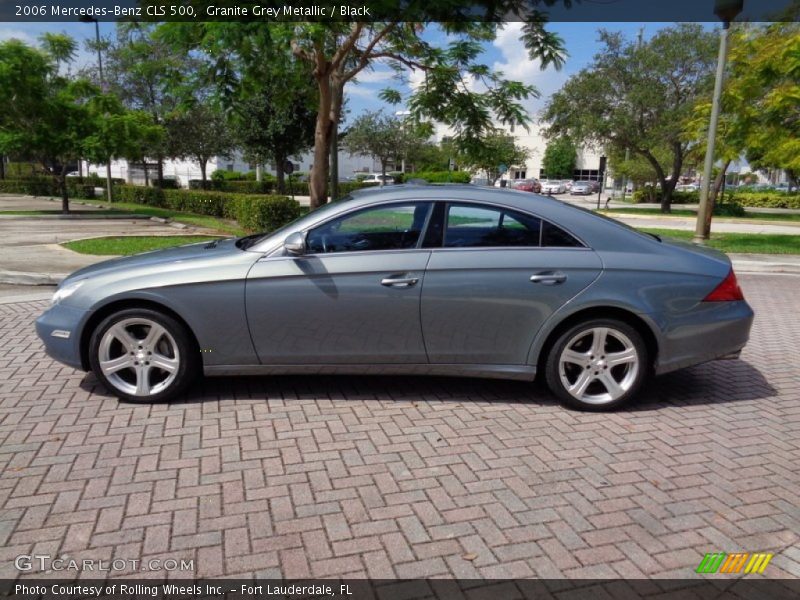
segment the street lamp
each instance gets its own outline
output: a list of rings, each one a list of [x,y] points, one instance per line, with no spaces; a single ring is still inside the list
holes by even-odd
[[[83,23],[89,23],[93,22],[95,24],[96,46],[98,62],[99,75],[101,87],[105,93],[106,89],[104,77],[101,47],[101,42],[99,28],[99,22],[96,18],[86,15],[79,16],[79,21]],[[109,203],[113,201],[112,194],[111,161],[111,157],[109,157],[107,162],[106,171],[106,175],[107,198]],[[87,172],[88,170],[88,163],[87,165]]]
[[[708,200],[714,157],[714,148],[719,115],[720,102],[727,54],[728,36],[731,21],[743,10],[743,0],[716,0],[714,10],[715,15],[721,20],[723,25],[720,36],[720,41],[708,136],[703,175],[700,191],[700,199],[694,238],[694,242],[704,244],[709,235],[706,229],[706,222],[710,222],[708,213],[710,208]]]

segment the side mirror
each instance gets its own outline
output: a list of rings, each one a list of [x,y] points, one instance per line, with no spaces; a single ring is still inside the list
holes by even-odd
[[[296,232],[289,235],[284,242],[284,248],[287,254],[294,256],[300,256],[306,253],[306,238],[304,233],[300,232]]]

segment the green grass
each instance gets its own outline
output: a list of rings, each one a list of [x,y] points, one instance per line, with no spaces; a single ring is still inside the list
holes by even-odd
[[[246,235],[248,233],[235,222],[211,216],[183,212],[133,203],[119,202],[113,202],[113,209],[137,214],[160,217],[204,228],[213,229],[226,234],[238,236]]]
[[[762,234],[727,233],[713,233],[707,246],[729,253],[782,254],[800,255],[800,235]],[[642,231],[656,234],[663,237],[669,237],[684,241],[691,241],[694,235],[693,231],[651,228],[638,228]]]
[[[635,208],[618,208],[603,210],[599,212],[612,216],[621,214],[634,215],[651,215],[666,216],[697,217],[697,212],[692,210],[682,209],[673,210],[667,215],[663,213],[658,208]],[[731,219],[743,221],[759,220],[778,221],[800,222],[800,214],[787,214],[755,212],[748,212],[743,216],[739,217],[729,216],[715,216],[714,219]]]
[[[131,255],[143,252],[171,247],[198,242],[208,241],[216,238],[208,236],[116,236],[87,239],[68,242],[61,244],[66,248],[82,254],[101,255]]]
[[[61,215],[64,213],[60,210],[0,210],[0,215],[25,216],[29,215],[33,216],[38,215]],[[125,211],[110,209],[88,210],[74,210],[70,209],[69,215],[98,215],[121,214],[128,212],[129,211]]]

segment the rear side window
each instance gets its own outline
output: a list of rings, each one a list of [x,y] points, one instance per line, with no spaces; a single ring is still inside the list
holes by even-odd
[[[443,247],[539,247],[542,221],[536,217],[501,208],[468,204],[449,204],[447,212]]]
[[[544,221],[542,228],[542,240],[541,245],[544,247],[583,247],[584,245],[573,236],[554,224]]]

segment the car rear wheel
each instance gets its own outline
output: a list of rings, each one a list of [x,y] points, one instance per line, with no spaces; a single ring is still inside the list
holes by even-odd
[[[563,332],[556,341],[546,363],[546,380],[550,389],[567,406],[581,410],[596,411],[611,410],[624,404],[634,397],[648,375],[648,351],[643,339],[636,329],[621,321],[610,319],[592,319],[574,326]]]
[[[184,326],[171,317],[150,309],[126,309],[111,315],[102,321],[93,333],[90,342],[89,354],[92,370],[107,388],[121,398],[136,401],[162,401],[172,399],[186,389],[199,371],[199,356],[193,339]]]

